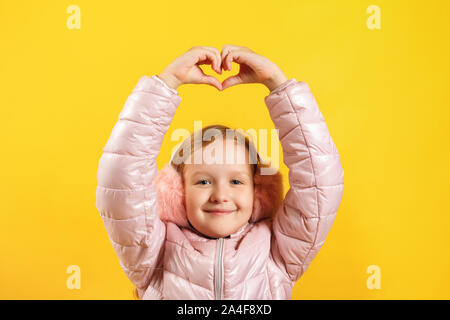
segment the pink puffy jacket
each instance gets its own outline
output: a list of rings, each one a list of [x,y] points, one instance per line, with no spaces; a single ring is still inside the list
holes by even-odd
[[[164,136],[181,101],[177,91],[169,87],[157,76],[143,76],[129,96],[100,158],[97,175],[96,204],[122,268],[134,285],[141,299],[290,299],[293,286],[308,267],[322,246],[335,218],[343,193],[343,171],[338,153],[323,117],[307,84],[291,78],[264,98],[270,115],[279,132],[284,162],[289,170],[289,190],[277,211],[269,218],[264,213],[273,196],[280,193],[279,172],[271,183],[266,181],[266,193],[259,191],[259,205],[254,204],[255,217],[235,233],[225,238],[214,239],[203,236],[190,226],[183,215],[183,192],[181,182],[167,166],[158,173],[156,161]],[[272,196],[270,189],[276,188]]]

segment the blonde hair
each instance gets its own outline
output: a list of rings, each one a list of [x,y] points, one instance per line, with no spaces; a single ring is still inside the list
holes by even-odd
[[[262,161],[253,143],[246,134],[243,133],[239,130],[233,129],[227,126],[219,124],[214,124],[202,128],[193,133],[181,143],[175,152],[169,164],[183,177],[183,173],[185,168],[185,164],[191,155],[193,150],[199,149],[205,147],[218,139],[218,138],[231,139],[239,144],[244,142],[245,148],[249,154],[249,163],[252,167],[254,175],[260,172],[261,167],[267,167],[268,165],[262,163]],[[204,140],[205,132],[209,134],[211,132],[217,132],[211,138],[210,140]],[[189,152],[184,153],[185,150]]]

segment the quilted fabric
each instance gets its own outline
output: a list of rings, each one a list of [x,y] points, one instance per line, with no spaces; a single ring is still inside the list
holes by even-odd
[[[138,290],[141,299],[290,299],[293,286],[308,267],[322,246],[335,218],[344,190],[344,174],[338,153],[319,108],[307,84],[291,78],[264,98],[270,116],[279,133],[284,162],[289,170],[289,190],[279,206],[276,197],[271,197],[272,190],[280,190],[277,181],[281,176],[260,182],[259,194],[255,189],[254,211],[250,221],[235,233],[226,238],[212,239],[198,233],[186,223],[182,205],[183,193],[176,181],[170,182],[172,172],[158,173],[156,161],[164,136],[181,101],[177,91],[169,87],[156,76],[142,76],[127,100],[100,157],[97,174],[96,205],[123,270]]]

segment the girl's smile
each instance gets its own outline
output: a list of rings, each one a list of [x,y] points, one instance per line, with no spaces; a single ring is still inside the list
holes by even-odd
[[[221,216],[230,214],[236,211],[234,210],[228,210],[218,209],[214,209],[212,210],[204,210],[205,212],[216,215]]]

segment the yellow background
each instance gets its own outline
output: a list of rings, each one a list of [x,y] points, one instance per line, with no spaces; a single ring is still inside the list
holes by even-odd
[[[0,1],[0,60],[1,146],[0,299],[132,299],[132,285],[121,269],[95,205],[96,173],[102,151],[126,99],[141,76],[158,74],[176,57],[196,45],[220,47],[226,44],[245,45],[276,63],[288,77],[307,82],[315,96],[340,155],[345,174],[345,191],[336,220],[322,249],[293,290],[293,299],[450,299],[449,136],[449,42],[448,1],[246,1],[46,1]],[[193,120],[202,120],[204,126],[218,121],[239,128],[274,128],[262,99],[269,93],[261,84],[235,86],[221,93],[208,85],[188,85],[178,88],[182,101],[164,142],[158,161],[160,169],[169,159],[171,149],[179,142],[168,139],[175,128],[193,129]],[[370,15],[365,10],[373,3],[381,8],[381,30],[369,30],[365,23]],[[381,289],[368,290],[366,269],[375,264],[381,269]],[[72,4],[81,8],[81,29],[69,30],[66,23],[70,15],[65,9]],[[81,289],[68,290],[66,284],[70,264],[81,268]],[[217,77],[222,80],[238,71],[238,65],[233,63],[233,70]],[[281,167],[287,185],[287,167]],[[204,66],[205,73],[214,74],[209,66]]]

